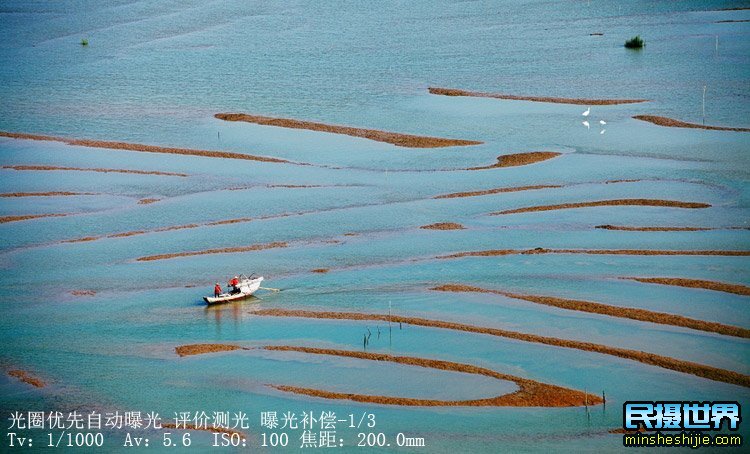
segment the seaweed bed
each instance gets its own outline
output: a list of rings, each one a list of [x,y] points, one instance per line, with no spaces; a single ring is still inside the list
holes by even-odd
[[[234,247],[210,249],[199,251],[193,251],[173,253],[162,254],[140,257],[136,259],[138,262],[162,260],[180,257],[215,254],[230,253],[236,253],[254,251],[277,248],[284,248],[289,245],[285,242],[270,242],[272,243],[258,244],[247,246]]]
[[[750,251],[744,250],[662,250],[644,249],[640,250],[634,249],[551,249],[538,247],[533,249],[502,249],[460,252],[452,254],[436,257],[439,259],[450,259],[468,257],[486,257],[525,254],[579,254],[602,255],[613,255],[674,256],[682,255],[689,256],[750,256]]]
[[[36,219],[42,218],[57,217],[61,217],[68,216],[72,213],[51,213],[47,214],[27,215],[18,215],[4,216],[0,217],[0,224],[5,223],[15,222]]]
[[[210,353],[239,350],[244,348],[239,346],[226,344],[209,343],[207,344],[196,344],[182,345],[175,348],[175,352],[181,357]]]
[[[340,356],[366,360],[391,362],[413,366],[466,373],[486,376],[500,380],[512,381],[518,385],[519,389],[513,393],[482,399],[452,401],[341,393],[282,385],[270,385],[282,391],[330,399],[343,399],[369,403],[406,406],[501,406],[524,407],[567,407],[599,404],[603,402],[601,398],[575,390],[547,384],[511,375],[499,373],[493,370],[473,365],[440,360],[376,353],[330,349],[289,346],[267,346],[263,349],[277,351],[291,351],[312,354]]]
[[[68,196],[75,196],[96,195],[96,193],[84,192],[53,191],[49,192],[22,192],[6,193],[0,194],[0,197],[5,198],[35,197],[45,197]]]
[[[426,225],[421,226],[420,229],[435,230],[462,230],[466,228],[459,223],[447,222],[441,222],[437,223]]]
[[[537,151],[535,152],[528,152],[503,155],[498,156],[495,164],[484,166],[472,167],[464,170],[483,170],[499,168],[520,166],[532,164],[554,158],[562,154],[558,152],[542,151]]]
[[[562,185],[530,185],[532,186],[509,187],[486,189],[488,190],[483,190],[460,192],[444,194],[432,197],[435,199],[443,199],[456,198],[471,197],[503,193],[517,192],[531,190],[535,190],[553,188],[562,188]]]
[[[632,117],[638,120],[649,122],[656,125],[668,127],[685,128],[710,130],[744,132],[750,132],[750,128],[713,126],[686,122],[662,116],[646,115],[637,115]]]
[[[716,230],[716,228],[700,227],[671,227],[651,226],[647,227],[643,226],[640,227],[636,226],[620,226],[605,224],[607,225],[598,225],[594,227],[597,229],[613,230],[628,231],[703,231]]]
[[[391,405],[412,406],[501,406],[524,407],[567,407],[599,404],[603,402],[598,396],[507,374],[502,374],[490,369],[472,365],[441,360],[346,350],[279,345],[259,347],[265,350],[303,353],[344,357],[375,361],[382,361],[440,370],[452,371],[486,376],[500,380],[511,381],[518,385],[519,389],[513,393],[482,399],[453,401],[341,393],[282,385],[267,385],[282,391],[330,399],[343,399],[362,402]],[[194,344],[179,346],[174,349],[181,356],[249,349],[231,344]]]
[[[18,379],[23,382],[38,388],[41,388],[46,386],[45,382],[39,378],[34,376],[28,372],[23,370],[17,369],[12,370],[8,371],[8,375]]]
[[[282,163],[304,165],[310,165],[306,164],[293,162],[278,158],[251,155],[242,153],[208,150],[203,150],[160,146],[132,143],[112,141],[106,141],[86,139],[75,139],[62,137],[8,132],[0,131],[0,137],[4,137],[29,140],[52,141],[64,143],[68,145],[121,150],[139,152],[188,155],[203,157],[247,160],[274,163]]]
[[[216,113],[215,118],[227,121],[238,121],[286,128],[301,129],[346,135],[384,142],[403,147],[418,148],[431,148],[457,146],[477,145],[483,143],[478,141],[442,138],[404,134],[372,129],[367,129],[291,119],[270,117],[237,113]]]
[[[75,296],[95,296],[97,292],[93,290],[73,290],[69,292]]]
[[[704,289],[736,294],[739,295],[750,296],[750,287],[738,284],[733,284],[715,281],[695,279],[664,277],[653,277],[649,278],[641,277],[625,277],[621,279],[633,280],[644,283],[649,283],[665,285]]]
[[[592,302],[546,296],[521,294],[504,291],[457,284],[446,284],[430,289],[435,291],[452,292],[468,292],[498,294],[511,298],[564,309],[604,315],[666,325],[678,326],[703,331],[744,338],[750,338],[750,330],[720,323],[694,319],[678,315],[651,311],[638,308],[622,307]]]
[[[610,105],[640,103],[650,101],[646,99],[597,99],[575,98],[553,97],[527,96],[523,96],[506,94],[479,92],[456,89],[433,87],[429,87],[429,93],[437,95],[491,98],[509,100],[517,100],[537,102],[556,103],[580,105]]]
[[[187,177],[188,175],[183,173],[179,173],[155,171],[132,170],[128,169],[91,168],[62,167],[58,166],[35,165],[10,165],[1,167],[4,169],[11,169],[19,171],[79,171],[88,172],[111,173],[137,174],[144,175],[153,175],[168,176]]]
[[[524,341],[609,355],[700,377],[750,388],[750,376],[736,372],[656,354],[581,341],[561,339],[488,327],[484,327],[454,322],[388,314],[380,314],[349,312],[313,311],[277,309],[262,309],[250,313],[259,316],[290,317],[345,320],[376,320],[386,322],[400,323],[488,335]]]
[[[604,200],[588,202],[566,203],[553,205],[533,206],[507,210],[491,213],[489,215],[501,215],[530,212],[547,211],[578,208],[605,206],[643,206],[666,207],[697,209],[710,207],[710,204],[703,203],[653,199],[613,199],[611,200]]]

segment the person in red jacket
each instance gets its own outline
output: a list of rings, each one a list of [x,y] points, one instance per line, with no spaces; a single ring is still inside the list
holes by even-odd
[[[222,292],[221,285],[217,282],[215,285],[214,289],[215,297],[219,297],[219,296]]]
[[[232,293],[236,293],[239,292],[239,287],[238,289],[239,281],[238,276],[236,276],[230,280],[229,283],[229,284],[232,288]]]

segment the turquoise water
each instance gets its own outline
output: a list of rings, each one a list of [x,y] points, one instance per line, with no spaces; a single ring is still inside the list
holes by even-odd
[[[612,451],[622,448],[622,437],[607,432],[622,425],[622,403],[628,400],[735,400],[750,406],[748,389],[609,356],[475,334],[379,322],[257,317],[251,311],[272,308],[374,312],[446,320],[645,351],[750,374],[748,340],[700,331],[558,309],[490,294],[436,292],[429,289],[446,282],[647,309],[749,328],[748,296],[622,280],[628,276],[681,277],[750,285],[749,258],[720,256],[522,255],[436,259],[460,251],[533,248],[592,249],[750,250],[749,133],[664,128],[632,119],[637,114],[661,115],[701,123],[704,84],[706,124],[750,127],[750,33],[750,11],[719,9],[749,5],[739,2],[509,2],[186,2],[2,2],[0,15],[0,130],[225,151],[284,158],[307,166],[98,149],[47,142],[0,138],[0,166],[36,165],[174,172],[189,176],[0,169],[0,193],[66,191],[88,194],[75,196],[0,198],[0,216],[66,213],[70,215],[0,224],[0,335],[2,368],[28,370],[49,383],[36,389],[1,374],[0,411],[153,411],[168,419],[177,411],[245,411],[250,417],[249,446],[259,447],[261,411],[334,411],[339,415],[372,413],[391,443],[398,432],[425,438],[426,448],[400,449],[407,452]],[[296,396],[266,386],[282,384],[340,392],[451,400],[490,397],[515,391],[515,383],[475,375],[330,356],[259,350],[267,344],[360,350],[367,331],[373,333],[367,350],[465,363],[607,397],[607,405],[583,408],[396,407]],[[471,147],[410,149],[348,136],[219,121],[217,112],[243,112],[485,142]],[[591,107],[590,130],[581,124],[583,106],[428,95],[429,86],[540,96],[651,99],[651,103]],[[240,303],[208,308],[200,301],[215,282],[241,272],[260,272],[279,291]],[[495,212],[523,207],[622,198],[653,198],[709,203],[707,209],[613,206],[489,216]],[[494,163],[498,155],[541,150],[560,151],[560,157],[533,165],[477,171],[460,170]],[[285,241],[287,248],[142,262],[139,257]],[[173,351],[178,344],[233,342],[250,350],[180,358]],[[462,198],[434,199],[438,194],[529,185],[559,185],[563,187]],[[599,225],[711,227],[705,231],[640,232],[595,229]],[[648,45],[639,52],[623,50],[621,42],[639,33]],[[438,231],[418,228],[436,222],[460,222],[466,230]],[[193,452],[210,450],[211,434],[193,433]],[[356,443],[359,429],[339,428],[348,450]],[[120,448],[124,433],[106,432],[108,450]],[[151,451],[160,451],[163,432],[153,431]],[[216,225],[211,222],[250,217],[250,222]],[[42,450],[47,433],[38,432],[33,448]],[[299,431],[290,434],[290,449],[299,447]],[[92,296],[73,295],[77,289],[97,292]],[[106,238],[136,230],[145,234]]]

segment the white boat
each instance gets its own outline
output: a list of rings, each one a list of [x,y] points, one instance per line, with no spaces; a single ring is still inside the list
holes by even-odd
[[[217,296],[207,296],[203,297],[205,302],[210,305],[240,300],[249,297],[259,289],[261,284],[264,279],[262,276],[256,277],[240,275],[239,280],[239,285],[237,286],[238,292],[223,293]]]

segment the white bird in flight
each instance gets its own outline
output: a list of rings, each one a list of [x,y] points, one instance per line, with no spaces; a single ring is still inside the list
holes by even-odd
[[[600,131],[600,135],[603,135],[606,131],[606,129],[604,129]]]
[[[602,125],[606,125],[607,123],[606,121],[602,120],[601,120],[598,122]]]
[[[588,107],[587,110],[582,113],[582,116],[587,117],[590,113],[590,107]]]
[[[582,124],[587,127],[588,130],[590,127],[590,125],[588,121],[583,121]]]

